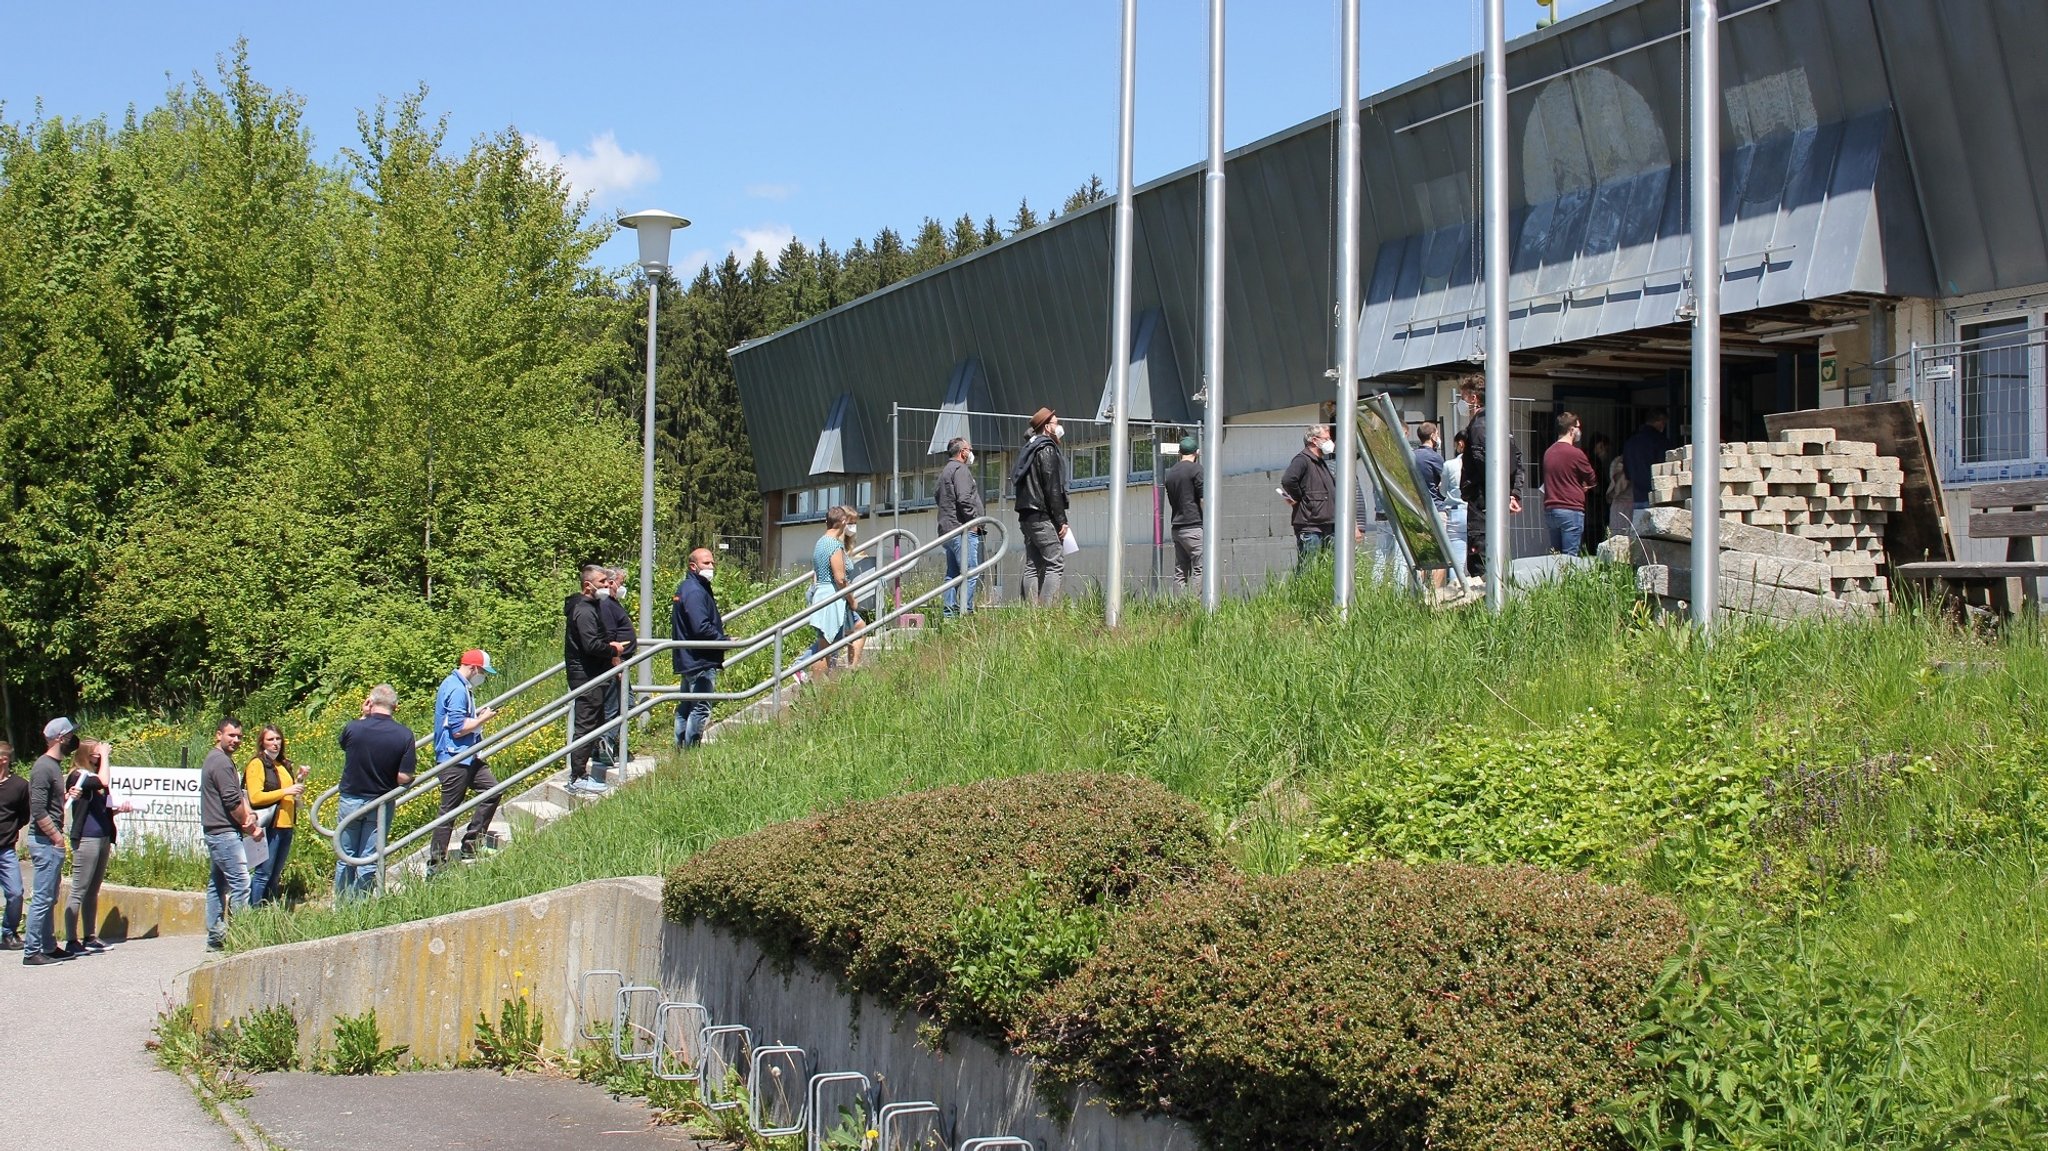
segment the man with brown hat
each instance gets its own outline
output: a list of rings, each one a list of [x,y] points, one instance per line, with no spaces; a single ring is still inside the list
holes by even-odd
[[[1063,541],[1070,531],[1067,519],[1068,499],[1065,464],[1058,444],[1065,433],[1054,410],[1042,406],[1031,418],[1032,436],[1021,451],[1010,478],[1024,546],[1023,597],[1028,604],[1047,605],[1058,597],[1064,569]]]

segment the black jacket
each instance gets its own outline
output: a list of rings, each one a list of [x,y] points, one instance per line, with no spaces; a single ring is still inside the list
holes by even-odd
[[[1067,524],[1068,496],[1063,459],[1057,443],[1051,436],[1039,435],[1033,437],[1020,453],[1018,461],[1011,474],[1011,481],[1015,495],[1014,506],[1020,519],[1049,519],[1056,528],[1065,528]]]
[[[1176,528],[1202,525],[1204,486],[1202,467],[1198,461],[1184,457],[1167,470],[1164,481],[1171,513],[1171,526]]]
[[[942,534],[983,515],[984,503],[972,471],[965,463],[957,459],[949,459],[941,471],[936,490],[937,529]]]
[[[621,641],[627,644],[624,654],[629,654],[637,648],[637,628],[629,613],[615,597],[608,596],[598,598],[597,605],[601,624],[607,641]]]
[[[726,640],[721,613],[709,583],[695,574],[685,576],[677,586],[672,602],[671,633],[674,640]],[[681,676],[722,667],[725,649],[674,649],[673,668]]]
[[[1335,523],[1335,478],[1326,460],[1313,456],[1304,448],[1290,463],[1283,474],[1280,486],[1294,502],[1291,519],[1292,526],[1296,532],[1312,528],[1327,533]]]
[[[1484,512],[1486,505],[1486,444],[1484,413],[1474,416],[1466,430],[1467,446],[1463,456],[1464,462],[1460,479],[1461,495],[1475,512]],[[1518,500],[1524,499],[1526,483],[1522,453],[1514,437],[1509,435],[1510,461],[1509,475],[1511,496]]]
[[[565,673],[569,687],[576,687],[611,668],[614,651],[607,640],[595,598],[584,596],[580,591],[569,596],[565,602],[565,626],[564,649]]]

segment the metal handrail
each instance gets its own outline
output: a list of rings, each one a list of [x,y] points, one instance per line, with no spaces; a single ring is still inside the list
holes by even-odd
[[[750,611],[798,588],[814,578],[812,573],[798,573],[785,582],[730,611],[722,613],[723,620],[729,623]],[[872,538],[862,541],[848,550],[849,557],[855,557],[879,545],[883,540],[900,537],[909,540],[912,549],[920,547],[919,538],[910,530],[891,527],[880,529]]]
[[[790,632],[809,627],[808,619],[823,606],[806,603],[795,612],[751,637],[718,641],[640,639],[632,655],[518,720],[508,727],[378,797],[328,828],[319,819],[321,805],[339,794],[339,785],[319,794],[308,808],[307,819],[317,832],[335,843],[336,860],[352,868],[376,864],[378,887],[382,889],[389,860],[445,824],[451,824],[580,749],[664,704],[685,701],[746,701],[772,690],[779,703],[781,684],[809,664],[828,659],[864,636],[864,632],[850,632],[789,667],[783,664],[783,641]],[[385,811],[439,789],[437,774],[451,762],[486,757],[525,739],[568,713],[577,698],[616,679],[625,685],[627,672],[663,653],[678,650],[724,649],[736,661],[772,648],[775,661],[769,677],[741,691],[692,693],[657,686],[630,690],[640,699],[621,709],[620,715],[556,748],[396,840],[382,834],[377,848],[364,856],[347,855],[339,849],[340,832],[358,819],[383,819]],[[993,569],[1007,553],[1007,531],[999,520],[984,516],[964,523],[848,582],[838,594],[859,598],[859,593],[899,579],[924,557],[971,530],[997,529],[1000,544],[986,558],[915,597],[878,614],[868,627],[879,627]],[[553,671],[525,682],[501,699],[529,688]],[[916,537],[907,531],[886,528],[880,535]]]

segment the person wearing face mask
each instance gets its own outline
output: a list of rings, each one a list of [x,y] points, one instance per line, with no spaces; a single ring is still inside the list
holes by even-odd
[[[474,698],[474,688],[496,672],[487,651],[472,648],[461,655],[457,668],[446,677],[437,691],[434,716],[434,744],[441,788],[440,815],[445,818],[462,804],[469,791],[488,792],[499,786],[485,759],[472,751],[482,740],[481,729],[495,714],[495,708],[478,706]],[[499,805],[495,796],[476,804],[460,844],[460,859],[472,861],[487,843],[490,823]],[[439,824],[432,833],[428,865],[430,872],[444,865],[453,829],[452,821]]]
[[[1049,605],[1057,599],[1063,578],[1064,562],[1063,540],[1070,534],[1065,463],[1059,445],[1065,431],[1053,409],[1040,407],[1030,422],[1032,436],[1021,451],[1010,477],[1024,548],[1022,593],[1026,602],[1035,606]]]
[[[592,564],[581,568],[579,589],[565,600],[564,666],[567,685],[575,694],[571,720],[576,738],[597,730],[604,724],[602,687],[581,691],[589,681],[611,668],[620,651],[617,642],[606,640],[597,604],[597,589],[608,585],[607,568]],[[582,741],[571,753],[569,791],[580,794],[604,792],[607,785],[590,777],[589,768],[596,740]]]
[[[937,531],[942,535],[984,515],[983,499],[971,468],[975,458],[971,444],[965,437],[954,437],[947,445],[948,459],[939,476],[936,495]],[[946,578],[951,581],[980,562],[980,530],[945,540],[943,546],[946,559]],[[944,616],[949,617],[972,612],[980,576],[972,576],[964,583],[964,596],[960,587],[949,587],[944,593]]]
[[[72,958],[57,948],[55,937],[55,911],[65,856],[64,818],[67,795],[64,764],[81,744],[73,723],[64,716],[50,720],[43,729],[47,751],[32,764],[29,793],[30,855],[33,872],[27,919],[23,965],[40,966]]]
[[[637,629],[623,602],[627,572],[621,568],[606,568],[604,585],[596,589],[596,603],[606,640],[612,643],[617,653],[611,661],[614,666],[633,653],[637,646]],[[616,676],[607,682],[604,693],[602,719],[608,725],[618,718],[623,703],[622,676]],[[616,763],[617,733],[609,730],[599,743],[592,760],[601,768],[595,774],[600,778],[605,778]]]
[[[1331,467],[1336,447],[1328,425],[1314,425],[1304,433],[1304,446],[1290,462],[1281,479],[1281,493],[1291,510],[1290,522],[1297,541],[1297,569],[1312,561],[1329,545],[1334,535],[1336,483]]]
[[[814,547],[814,583],[808,596],[808,603],[815,609],[805,622],[817,630],[818,638],[811,646],[810,653],[817,653],[828,645],[864,628],[853,594],[846,590],[851,582],[846,553],[857,531],[858,510],[841,504],[828,509],[827,529]],[[848,646],[848,667],[859,666],[865,639],[856,638]],[[821,657],[828,668],[831,657]]]
[[[677,586],[672,603],[671,632],[676,641],[722,641],[727,639],[713,588],[715,554],[708,548],[697,548],[689,556],[687,574]],[[700,695],[714,691],[716,675],[722,666],[725,651],[721,648],[681,648],[673,649],[672,663],[685,694]],[[676,743],[685,748],[699,745],[712,710],[712,700],[687,700],[679,705],[676,720]]]
[[[1486,470],[1487,446],[1484,410],[1485,396],[1484,376],[1467,376],[1460,384],[1460,396],[1472,415],[1464,434],[1466,442],[1460,476],[1461,494],[1467,505],[1467,574],[1476,578],[1486,577]],[[1526,482],[1521,449],[1511,434],[1508,441],[1509,461],[1509,488],[1508,511],[1512,515],[1521,513]]]

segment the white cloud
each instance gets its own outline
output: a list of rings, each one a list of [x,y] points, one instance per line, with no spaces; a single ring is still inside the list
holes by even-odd
[[[544,137],[529,135],[525,137],[537,164],[560,169],[575,196],[588,196],[594,205],[652,184],[661,178],[658,162],[646,154],[621,149],[613,131],[608,130],[592,138],[584,150],[564,153],[557,143]]]
[[[756,252],[764,253],[771,263],[795,236],[793,229],[782,224],[765,224],[752,228],[741,228],[735,234],[736,242],[731,246],[731,250],[742,264],[749,263]]]
[[[746,186],[745,193],[750,198],[781,202],[790,199],[795,193],[798,187],[793,183],[759,183]]]

